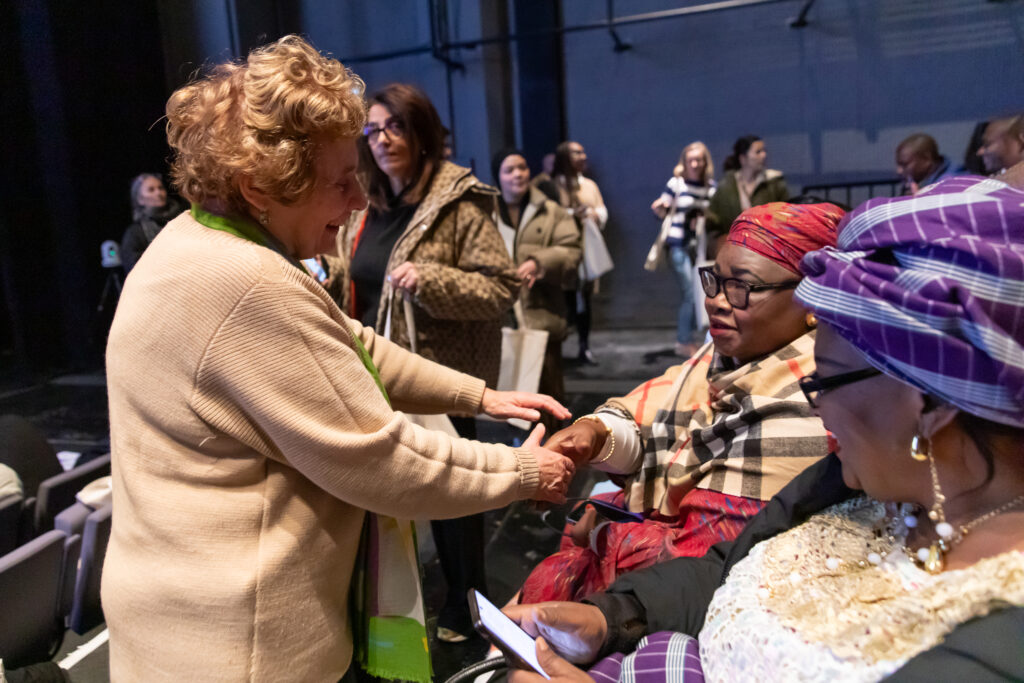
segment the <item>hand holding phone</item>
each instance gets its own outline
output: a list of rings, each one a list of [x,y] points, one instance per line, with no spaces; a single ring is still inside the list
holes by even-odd
[[[485,597],[474,589],[470,589],[467,596],[474,627],[502,652],[513,665],[535,671],[549,681],[550,677],[544,670],[537,659],[535,639],[528,634]]]

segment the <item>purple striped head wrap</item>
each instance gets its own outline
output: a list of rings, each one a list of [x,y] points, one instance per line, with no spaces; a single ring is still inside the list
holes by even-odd
[[[861,351],[872,365],[922,391],[974,415],[1003,424],[1024,428],[1024,193],[996,180],[962,175],[942,181],[912,197],[870,200],[849,214],[839,226],[838,246],[809,253],[800,264],[806,276],[796,291],[796,298]]]

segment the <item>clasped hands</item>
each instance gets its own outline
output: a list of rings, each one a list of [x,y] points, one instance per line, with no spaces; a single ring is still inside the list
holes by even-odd
[[[543,425],[537,425],[521,446],[534,454],[540,472],[540,485],[533,499],[555,503],[565,503],[569,483],[577,466],[589,462],[603,447],[607,431],[598,421],[589,419],[578,421],[572,425],[557,432],[542,446],[545,431]],[[498,419],[518,418],[530,421],[538,421],[542,410],[560,419],[567,419],[571,413],[551,397],[527,392],[499,391],[485,389],[481,402],[481,412]],[[595,518],[592,511],[588,511],[591,527]]]
[[[502,609],[529,634],[537,639],[538,660],[553,681],[593,681],[587,674],[568,662],[589,663],[595,659],[607,636],[607,623],[599,609],[591,605],[568,602],[552,602],[533,605],[511,605]],[[585,464],[601,451],[608,431],[598,422],[587,418],[558,431],[542,446],[544,427],[538,424],[522,446],[534,455],[541,472],[541,484],[534,499],[556,503],[565,503],[565,493],[578,464]],[[530,420],[538,419],[540,409],[562,419],[569,417],[568,411],[550,397],[522,392],[502,392],[486,389],[481,404],[482,411],[494,417],[519,417]],[[543,681],[543,677],[528,671],[510,670],[509,683],[527,683]],[[595,516],[591,508],[587,514]],[[584,524],[586,516],[577,525]]]

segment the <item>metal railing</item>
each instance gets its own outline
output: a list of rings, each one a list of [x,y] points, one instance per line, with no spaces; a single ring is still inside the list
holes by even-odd
[[[840,183],[834,183],[805,185],[802,190],[802,194],[820,197],[829,201],[836,201],[835,195],[840,195],[845,198],[844,204],[852,208],[862,202],[875,197],[898,197],[902,192],[904,180],[900,177],[890,178]]]

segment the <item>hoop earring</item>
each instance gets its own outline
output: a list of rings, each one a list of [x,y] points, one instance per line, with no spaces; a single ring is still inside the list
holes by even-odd
[[[268,212],[262,209],[258,213],[258,220],[260,224],[264,227],[268,227],[269,223],[269,219]]]
[[[910,450],[910,457],[916,461],[921,462],[929,460],[930,450],[930,446],[928,439],[919,435],[915,435],[912,439]],[[934,470],[934,465],[932,462],[932,467]]]
[[[806,326],[810,329],[815,329],[818,325],[818,321],[816,317],[813,313],[807,313],[805,317],[805,322]]]

